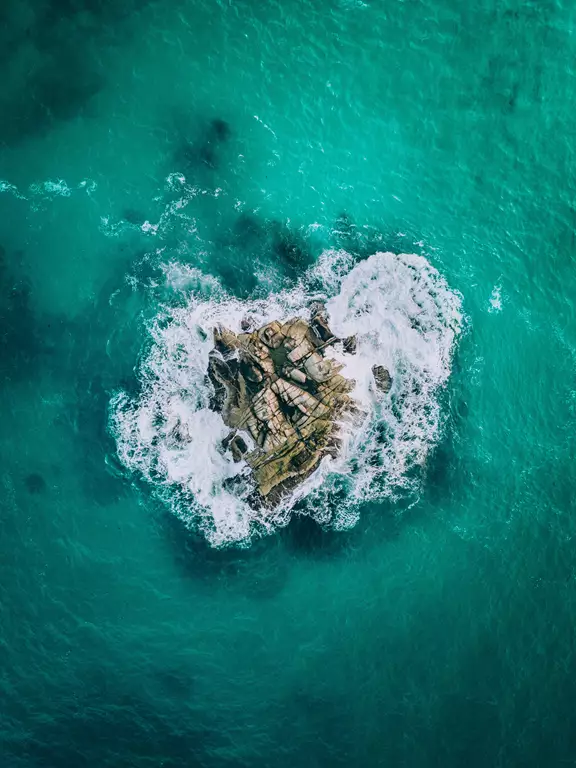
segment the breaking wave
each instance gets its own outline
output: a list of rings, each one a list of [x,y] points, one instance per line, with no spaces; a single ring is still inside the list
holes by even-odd
[[[386,497],[394,498],[417,490],[426,458],[437,440],[442,422],[438,394],[450,374],[452,354],[462,326],[461,298],[424,257],[412,254],[377,253],[360,263],[344,251],[326,251],[293,289],[242,302],[228,295],[215,279],[189,267],[166,266],[166,279],[184,293],[185,301],[178,307],[165,306],[150,327],[152,342],[140,370],[141,392],[135,400],[122,391],[112,401],[111,420],[120,458],[127,468],[141,473],[187,524],[201,531],[213,546],[247,545],[253,536],[268,533],[288,523],[295,506],[321,524],[345,529],[357,521],[360,502]],[[357,383],[352,394],[365,413],[360,424],[343,428],[343,445],[337,459],[325,457],[316,472],[275,510],[250,508],[246,500],[251,490],[247,464],[235,464],[220,447],[229,431],[218,414],[209,409],[211,386],[206,376],[209,353],[213,347],[212,328],[219,323],[239,333],[242,319],[251,318],[256,328],[274,319],[284,320],[297,315],[307,316],[313,299],[326,302],[331,328],[337,337],[357,336],[357,350],[354,356],[337,347],[330,355],[344,364],[343,374]],[[385,397],[375,391],[371,369],[374,364],[386,366],[392,377],[392,389]],[[229,482],[240,473],[245,480]]]

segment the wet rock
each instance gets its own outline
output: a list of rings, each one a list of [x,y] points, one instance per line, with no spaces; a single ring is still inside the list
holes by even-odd
[[[256,490],[251,497],[251,504],[273,506],[289,491],[305,480],[318,466],[323,457],[337,455],[339,446],[339,426],[345,413],[354,414],[358,409],[349,394],[355,384],[338,373],[342,366],[325,355],[325,345],[311,326],[317,318],[321,318],[321,329],[326,339],[337,341],[329,328],[327,317],[317,313],[311,321],[296,317],[284,323],[274,321],[261,328],[237,334],[222,327],[214,329],[214,350],[210,355],[208,374],[215,391],[211,406],[221,414],[225,424],[235,431],[223,442],[223,449],[230,452],[234,461],[245,460],[250,467]],[[242,431],[254,441],[255,449],[249,449]]]
[[[327,381],[340,370],[339,366],[329,360],[326,360],[322,355],[317,352],[312,352],[304,362],[303,366],[308,376],[315,382],[320,383]]]
[[[380,365],[373,365],[372,370],[377,390],[387,394],[390,390],[392,385],[392,379],[387,369]]]
[[[214,340],[215,348],[224,355],[233,353],[238,348],[238,340],[235,334],[234,334],[224,327],[219,327],[214,330]]]
[[[248,451],[248,447],[244,439],[236,433],[233,432],[225,438],[222,444],[225,450],[229,450],[235,462],[239,462],[243,460],[244,456]]]
[[[311,320],[311,328],[313,332],[323,345],[333,343],[337,340],[332,333],[325,319],[322,315],[318,314]]]
[[[306,384],[307,378],[305,373],[299,369],[295,368],[287,367],[284,372],[291,378],[299,384],[303,385]]]
[[[316,316],[320,316],[327,320],[327,312],[325,303],[320,301],[312,301],[310,305],[310,317],[312,321]]]
[[[287,337],[282,331],[282,327],[279,322],[275,321],[260,329],[257,333],[259,339],[269,347],[274,349],[279,347]]]
[[[255,383],[260,383],[263,379],[263,374],[259,367],[253,363],[249,362],[243,362],[241,368],[243,374],[245,378],[249,381]]]
[[[357,340],[355,335],[347,337],[343,341],[343,347],[345,352],[349,354],[355,354],[357,350]]]
[[[210,403],[212,409],[220,412],[229,409],[231,401],[236,400],[237,388],[232,389],[230,385],[230,381],[240,380],[238,373],[238,365],[236,361],[232,361],[228,363],[216,354],[211,354],[209,359],[208,370],[208,376],[214,388],[214,393]]]

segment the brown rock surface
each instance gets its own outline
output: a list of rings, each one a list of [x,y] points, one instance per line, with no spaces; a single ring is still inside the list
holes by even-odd
[[[392,379],[387,369],[380,365],[373,365],[372,371],[377,389],[384,393],[388,393],[390,391],[392,384]]]
[[[254,331],[237,334],[222,327],[214,329],[214,349],[210,355],[208,375],[214,387],[212,408],[221,413],[224,423],[233,430],[223,443],[223,448],[230,452],[235,461],[245,460],[251,468],[257,491],[254,495],[253,503],[274,506],[284,493],[298,485],[316,469],[324,455],[336,455],[339,447],[339,418],[345,412],[353,413],[356,409],[350,393],[355,383],[339,374],[341,366],[326,355],[327,346],[339,340],[332,335],[325,315],[317,311],[309,322],[301,318],[294,318],[282,324],[276,321]],[[245,440],[248,434],[256,446],[251,450]]]

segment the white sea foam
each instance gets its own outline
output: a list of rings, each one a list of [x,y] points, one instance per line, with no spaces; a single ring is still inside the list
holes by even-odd
[[[355,524],[360,502],[412,492],[420,480],[418,471],[438,437],[441,421],[438,395],[450,372],[452,352],[462,325],[461,299],[423,256],[380,252],[357,264],[345,251],[327,251],[293,289],[270,295],[265,299],[240,302],[228,295],[214,278],[169,264],[164,271],[168,282],[187,296],[183,306],[165,307],[150,329],[153,343],[141,369],[142,393],[133,401],[121,392],[113,400],[112,423],[121,459],[128,468],[141,472],[169,502],[180,517],[203,532],[212,545],[247,544],[253,536],[287,524],[297,500],[320,523],[342,528]],[[325,458],[316,472],[275,511],[252,509],[245,501],[251,490],[248,466],[232,462],[219,446],[228,431],[217,414],[208,409],[211,392],[206,373],[214,325],[220,323],[238,332],[243,318],[251,318],[256,324],[307,314],[312,299],[326,300],[332,329],[338,337],[357,335],[357,352],[353,356],[336,347],[333,353],[345,366],[344,374],[357,382],[353,394],[365,414],[360,424],[342,423],[343,445],[338,459]],[[375,391],[371,369],[377,363],[389,369],[394,384],[386,397]],[[229,483],[238,474],[241,482]]]
[[[90,179],[86,179],[71,187],[65,180],[48,180],[33,183],[29,186],[26,194],[22,193],[15,185],[7,181],[0,179],[0,193],[8,193],[21,200],[35,199],[50,200],[60,197],[70,197],[73,191],[83,191],[90,195],[96,190],[97,186],[96,182]]]
[[[495,285],[492,290],[489,300],[489,305],[488,312],[493,313],[502,312],[502,290],[500,285]]]

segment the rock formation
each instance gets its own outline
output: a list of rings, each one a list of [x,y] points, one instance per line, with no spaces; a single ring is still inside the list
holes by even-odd
[[[274,321],[250,333],[247,322],[242,324],[243,332],[238,335],[223,327],[214,328],[214,348],[209,357],[208,375],[215,389],[211,407],[221,413],[224,423],[232,430],[222,444],[235,461],[245,460],[251,469],[256,489],[251,502],[257,505],[274,506],[286,492],[298,485],[316,469],[325,455],[336,456],[339,446],[339,423],[346,412],[351,416],[358,410],[350,395],[355,383],[340,374],[342,366],[326,354],[330,346],[342,340],[345,351],[354,354],[356,347],[355,337],[339,340],[331,333],[323,305],[314,304],[310,321],[297,317],[282,323]],[[382,366],[374,366],[375,385],[384,391],[390,389],[390,376]]]
[[[392,384],[392,380],[387,369],[380,365],[374,365],[372,368],[372,372],[377,389],[386,394],[390,391]]]

